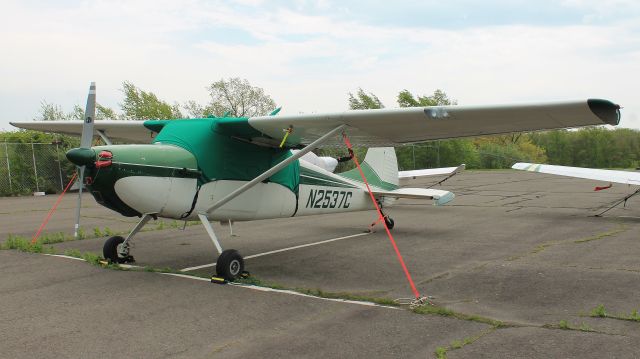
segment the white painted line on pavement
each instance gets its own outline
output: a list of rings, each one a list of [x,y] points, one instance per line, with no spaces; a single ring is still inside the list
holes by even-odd
[[[265,292],[274,292],[278,293],[298,296],[327,301],[354,304],[363,306],[376,307],[391,309],[400,309],[402,308],[392,306],[382,305],[371,302],[361,301],[357,301],[335,298],[327,298],[310,295],[290,290],[277,289],[266,287],[236,283],[227,283],[232,286]],[[195,280],[208,282],[212,281],[210,279],[188,275],[172,273],[160,273],[160,274],[182,278]]]
[[[307,244],[299,245],[281,249],[266,252],[257,254],[251,255],[244,257],[245,260],[273,254],[279,253],[302,248],[309,247],[332,242],[367,235],[372,233],[369,232],[360,233],[331,239],[311,243]],[[180,270],[182,272],[186,272],[206,268],[216,266],[216,262],[192,267],[185,268]]]

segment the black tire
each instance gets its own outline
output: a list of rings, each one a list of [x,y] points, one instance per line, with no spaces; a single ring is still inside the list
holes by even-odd
[[[229,249],[222,252],[217,261],[216,266],[216,272],[218,277],[221,277],[229,281],[233,281],[237,278],[243,273],[244,269],[244,262],[242,257],[239,252],[233,249]]]
[[[386,216],[388,217],[384,217],[385,223],[386,225],[389,230],[393,229],[395,224],[394,220],[390,217]]]
[[[103,255],[105,259],[113,263],[123,263],[125,258],[122,258],[118,255],[117,246],[124,242],[124,238],[120,236],[115,236],[110,238],[104,243],[103,250]]]

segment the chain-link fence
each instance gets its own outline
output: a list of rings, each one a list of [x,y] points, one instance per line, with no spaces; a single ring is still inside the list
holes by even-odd
[[[35,192],[56,193],[61,192],[75,169],[73,165],[68,162],[65,157],[65,149],[59,144],[53,143],[9,143],[1,142],[0,147],[0,196],[27,195]]]

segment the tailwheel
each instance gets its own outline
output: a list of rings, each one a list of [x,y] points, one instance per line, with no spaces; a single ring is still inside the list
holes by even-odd
[[[384,219],[386,225],[389,230],[393,229],[395,223],[393,219],[391,217],[387,216],[385,216]]]
[[[105,243],[103,247],[103,254],[104,258],[112,263],[127,263],[135,261],[133,256],[129,255],[129,246],[124,244],[124,238],[120,236],[109,237]]]
[[[222,252],[218,258],[216,265],[216,272],[218,276],[223,278],[228,281],[232,281],[236,279],[241,276],[244,271],[244,261],[242,257],[237,250],[231,249]]]

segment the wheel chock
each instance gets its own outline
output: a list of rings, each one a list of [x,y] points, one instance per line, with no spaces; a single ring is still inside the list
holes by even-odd
[[[107,266],[109,263],[109,261],[105,260],[100,260],[99,263],[100,264],[104,266]]]
[[[214,276],[212,277],[211,278],[211,283],[220,284],[226,284],[229,282],[225,279],[220,277],[216,277]]]
[[[241,278],[245,279],[249,277],[250,277],[251,273],[250,275],[250,272],[246,271],[243,271],[240,276]]]

